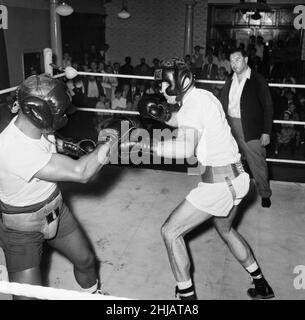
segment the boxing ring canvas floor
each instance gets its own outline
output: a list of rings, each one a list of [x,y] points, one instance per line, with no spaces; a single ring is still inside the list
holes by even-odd
[[[108,165],[93,181],[86,185],[67,183],[61,185],[65,199],[82,225],[92,243],[100,263],[100,273],[103,287],[110,295],[135,299],[169,300],[174,298],[175,281],[171,272],[165,248],[160,233],[160,228],[171,211],[182,201],[189,190],[199,182],[199,176],[190,176],[184,173],[158,171],[149,169],[123,168]],[[305,290],[294,289],[294,279],[297,275],[292,272],[297,265],[305,265],[304,251],[305,235],[304,184],[271,181],[272,193],[272,207],[268,209],[262,208],[253,183],[236,220],[239,230],[251,245],[266,277],[275,291],[276,299],[305,299]],[[194,277],[199,299],[248,299],[246,292],[250,285],[249,276],[235,260],[216,232],[209,221],[190,233],[187,240],[194,265]],[[49,286],[74,290],[80,290],[74,279],[72,265],[63,257],[55,252],[48,252],[46,262],[43,266],[46,273]],[[0,294],[0,299],[11,298]]]

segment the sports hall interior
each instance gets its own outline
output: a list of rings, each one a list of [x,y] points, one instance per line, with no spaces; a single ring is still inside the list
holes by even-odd
[[[292,11],[301,4],[305,16],[304,1],[272,0],[254,1],[254,8],[261,2],[268,5],[271,11],[258,11],[259,18],[238,9],[241,4],[250,1],[230,0],[72,0],[66,1],[74,10],[70,16],[59,16],[54,10],[63,1],[57,0],[1,0],[0,5],[7,7],[8,21],[0,20],[0,90],[15,87],[29,75],[43,73],[45,69],[43,52],[45,48],[52,48],[56,65],[63,67],[69,57],[82,71],[92,72],[89,61],[86,69],[82,69],[88,56],[99,53],[106,48],[108,61],[100,68],[97,60],[93,72],[104,72],[109,62],[113,73],[113,63],[124,65],[128,56],[139,75],[150,77],[155,59],[160,60],[173,56],[185,57],[194,53],[194,47],[198,46],[204,57],[211,48],[216,51],[233,43],[248,46],[251,36],[261,36],[269,51],[276,51],[281,62],[277,78],[271,78],[269,64],[265,65],[264,73],[269,83],[279,83],[274,88],[274,120],[272,142],[266,151],[272,192],[272,204],[270,208],[263,208],[253,178],[248,194],[242,202],[234,225],[251,245],[261,268],[274,290],[276,300],[305,300],[305,260],[304,256],[305,226],[304,194],[305,190],[305,124],[295,125],[295,134],[291,140],[278,148],[276,141],[282,125],[276,120],[283,120],[282,113],[289,104],[288,89],[279,84],[291,84],[302,85],[291,90],[297,110],[297,121],[305,121],[305,28],[296,28],[294,22],[298,15]],[[179,164],[173,162],[165,164],[107,164],[88,184],[60,183],[64,199],[81,225],[93,247],[100,265],[99,271],[103,290],[112,296],[143,300],[175,300],[175,280],[172,274],[164,244],[160,232],[160,228],[168,216],[201,179],[195,165],[190,171],[187,163]],[[249,276],[233,257],[213,227],[210,220],[189,233],[185,238],[192,261],[192,270],[199,300],[249,300],[246,291],[251,285]],[[46,286],[76,291],[80,289],[73,276],[73,268],[69,261],[46,246],[42,268]],[[92,112],[76,109],[70,118],[68,125],[59,132],[62,136],[76,140],[87,138],[96,140],[101,119],[110,117],[112,113]],[[13,117],[10,107],[15,97],[13,91],[0,95],[0,133]],[[0,280],[5,279],[5,258],[0,247]],[[203,87],[217,95],[222,88],[204,82]],[[127,19],[118,17],[123,5],[131,15]],[[0,293],[0,300],[12,300],[12,295]],[[157,124],[144,121],[143,125],[151,129]],[[94,105],[78,105],[79,108],[98,108]],[[136,111],[136,105],[131,105],[129,111]],[[140,68],[144,63],[148,66],[147,71]],[[54,27],[60,32],[55,36]],[[216,76],[211,80],[221,79]]]

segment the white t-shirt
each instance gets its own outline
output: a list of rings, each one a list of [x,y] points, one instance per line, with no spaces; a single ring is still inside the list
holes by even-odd
[[[120,99],[116,98],[115,97],[112,101],[112,109],[121,108],[126,109],[127,107],[127,105],[126,98],[122,97]]]
[[[53,153],[57,153],[55,144],[49,141],[43,136],[39,139],[33,139],[27,136],[15,126],[15,122],[17,117],[16,115],[0,135],[0,200],[5,203],[14,206],[25,206],[34,204],[46,200],[55,190],[57,186],[55,183],[33,178],[34,175],[48,163]],[[50,139],[54,138],[54,136],[50,136]]]
[[[236,73],[233,74],[231,87],[229,93],[229,98],[228,113],[230,117],[237,118],[241,118],[240,107],[241,96],[243,91],[243,89],[247,79],[250,79],[251,75],[251,71],[250,67],[248,67],[245,73],[241,82],[239,82],[238,78]]]
[[[99,93],[96,81],[88,81],[88,91],[87,96],[90,98],[95,98],[99,97]]]
[[[238,146],[231,133],[231,130],[227,122],[221,103],[211,92],[194,87],[183,99],[182,107],[180,109],[177,114],[178,126],[181,127],[187,127],[196,129],[201,135],[196,150],[197,160],[204,166],[221,166],[236,162],[240,160],[240,155],[238,151]]]

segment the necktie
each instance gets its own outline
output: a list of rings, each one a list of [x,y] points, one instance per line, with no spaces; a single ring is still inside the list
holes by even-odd
[[[211,75],[212,64],[209,64],[208,67],[208,76],[210,79]]]

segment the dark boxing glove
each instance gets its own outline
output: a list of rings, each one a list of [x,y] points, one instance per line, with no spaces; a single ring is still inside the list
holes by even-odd
[[[119,146],[120,154],[121,158],[126,157],[134,153],[137,154],[142,153],[149,154],[153,154],[153,150],[152,143],[150,137],[142,137],[132,133],[130,139],[127,141],[121,142]]]
[[[117,152],[119,157],[119,158],[128,157],[131,153],[140,152],[150,152],[150,139],[140,139],[141,135],[140,136],[142,124],[137,120],[138,119],[125,117],[125,118],[120,117],[116,117],[107,120],[102,124],[98,139],[98,143],[110,143],[110,153]]]
[[[147,95],[142,97],[138,104],[138,110],[141,116],[145,118],[149,118],[163,122],[166,122],[170,120],[172,115],[171,109],[169,104],[167,103],[165,98],[161,95],[155,94],[151,95]]]
[[[83,139],[77,142],[74,142],[68,139],[57,139],[56,141],[57,151],[62,154],[70,156],[74,158],[79,158],[91,152],[96,148],[96,144],[93,140],[89,139]]]

